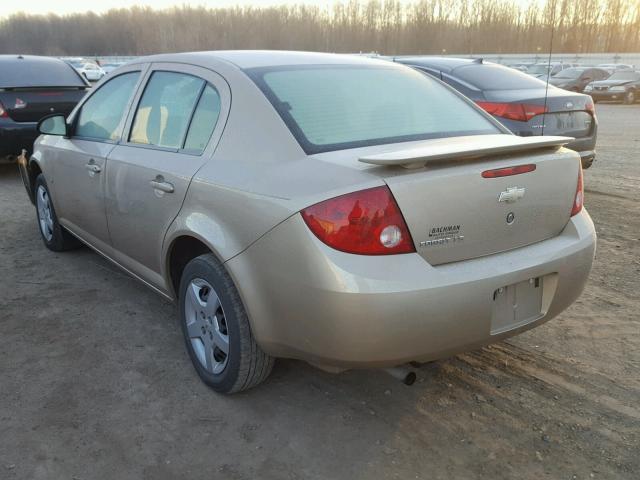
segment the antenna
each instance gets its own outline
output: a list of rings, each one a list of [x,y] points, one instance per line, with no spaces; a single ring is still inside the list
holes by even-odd
[[[547,73],[545,89],[544,108],[542,122],[542,131],[541,135],[544,136],[544,131],[546,123],[546,117],[548,97],[549,81],[551,73],[551,63],[553,47],[553,43],[555,27],[556,0],[554,0],[552,4],[551,34],[550,37],[549,51],[547,69]]]

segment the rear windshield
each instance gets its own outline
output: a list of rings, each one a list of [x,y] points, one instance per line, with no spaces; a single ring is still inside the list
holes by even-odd
[[[523,89],[534,89],[545,88],[545,82],[537,79],[525,73],[515,70],[511,68],[495,64],[469,64],[455,69],[451,75],[481,90],[500,90]],[[532,73],[531,67],[527,72]]]
[[[251,69],[247,72],[271,102],[300,144],[308,154],[366,146],[443,137],[502,133],[498,128],[457,94],[425,75],[410,69],[394,67],[340,66],[325,65],[321,66],[288,67]]]
[[[0,88],[23,88],[46,87],[85,87],[86,84],[73,68],[63,61],[55,58],[39,57],[32,57],[26,56],[22,58],[6,55],[8,56],[0,56]]]
[[[558,73],[554,76],[554,78],[558,78],[575,79],[579,77],[585,70],[586,69],[576,68],[569,68],[564,70],[563,70]]]

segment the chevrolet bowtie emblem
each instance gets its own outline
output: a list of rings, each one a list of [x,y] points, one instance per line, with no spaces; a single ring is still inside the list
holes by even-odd
[[[512,203],[524,197],[525,193],[525,187],[509,187],[504,191],[500,192],[498,199],[498,202]]]

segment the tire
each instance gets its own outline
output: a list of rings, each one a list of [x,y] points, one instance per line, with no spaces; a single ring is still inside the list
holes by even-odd
[[[634,90],[630,90],[626,92],[623,103],[626,105],[630,105],[635,103],[636,99],[636,95]]]
[[[256,342],[251,331],[249,320],[236,287],[222,264],[211,254],[204,254],[190,261],[186,266],[182,274],[179,292],[179,302],[180,322],[188,354],[199,376],[204,383],[219,393],[230,394],[251,388],[263,382],[269,376],[274,364],[274,358],[263,352]]]
[[[34,193],[34,198],[39,229],[41,236],[46,247],[50,250],[58,252],[75,249],[81,247],[82,243],[59,224],[47,185],[46,181],[43,174],[39,174],[36,179]]]

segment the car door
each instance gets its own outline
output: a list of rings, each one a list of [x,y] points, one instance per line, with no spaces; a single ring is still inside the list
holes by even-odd
[[[101,251],[105,251],[110,243],[106,219],[104,202],[105,190],[106,158],[119,140],[127,113],[141,77],[141,68],[138,66],[120,74],[102,85],[87,98],[69,120],[71,125],[71,133],[69,138],[60,137],[57,144],[53,166],[54,191],[56,212],[62,225]]]
[[[126,268],[158,288],[163,288],[161,251],[165,233],[179,212],[192,177],[211,155],[222,132],[230,104],[230,94],[227,83],[217,74],[209,70],[194,66],[158,63],[153,65],[148,73],[145,86],[139,93],[126,125],[127,138],[109,154],[108,161],[106,200],[107,218],[116,260]]]
[[[591,83],[592,81],[599,80],[599,78],[597,75],[597,70],[593,69],[586,69],[580,77],[578,81],[579,83],[578,87],[579,91],[583,91],[587,84]]]

